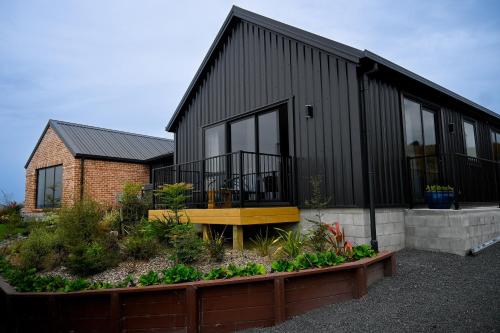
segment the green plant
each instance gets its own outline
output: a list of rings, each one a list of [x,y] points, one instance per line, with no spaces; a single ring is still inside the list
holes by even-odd
[[[154,238],[150,238],[143,234],[132,234],[125,238],[123,242],[125,255],[135,259],[143,260],[148,259],[153,257],[157,254],[159,250],[159,246],[157,242]]]
[[[291,272],[295,270],[295,268],[293,264],[289,260],[285,260],[281,259],[281,260],[274,261],[271,265],[272,272]]]
[[[139,280],[139,284],[142,286],[148,286],[152,285],[159,284],[160,280],[158,273],[153,271],[151,271],[146,274],[140,276]]]
[[[156,238],[158,241],[167,245],[170,245],[170,235],[172,228],[175,224],[167,220],[168,219],[163,220],[159,219],[150,220],[142,219],[140,226],[141,230],[144,235],[151,238]]]
[[[59,240],[57,235],[53,230],[49,230],[44,227],[39,227],[33,229],[26,240],[21,243],[19,254],[20,256],[20,263],[23,268],[33,268],[40,270],[48,269],[52,268],[62,260],[62,245]]]
[[[254,245],[257,252],[261,257],[270,256],[271,254],[271,247],[273,243],[274,239],[270,237],[269,238],[268,229],[266,226],[266,230],[265,234],[262,234],[262,229],[256,234],[255,238],[250,238],[251,241]]]
[[[284,255],[289,258],[294,258],[301,253],[303,248],[305,239],[303,235],[297,230],[292,230],[286,231],[282,229],[276,228],[278,233],[278,237],[274,240],[272,244],[276,244],[279,246],[274,253],[274,255]]]
[[[70,252],[66,260],[66,264],[71,272],[80,276],[86,276],[101,272],[116,265],[119,259],[117,251],[112,248],[111,244],[107,244],[103,241],[94,241],[88,244],[82,242],[79,245],[72,247]]]
[[[195,281],[199,280],[202,274],[194,268],[180,264],[171,268],[163,270],[163,283],[169,284]]]
[[[214,268],[208,273],[203,276],[203,279],[207,280],[222,279],[228,279],[236,277],[252,276],[257,275],[261,275],[266,274],[266,270],[264,265],[255,263],[248,263],[243,266],[239,266],[231,264],[225,267]]]
[[[439,191],[450,192],[454,191],[454,188],[452,186],[448,185],[427,185],[426,187],[426,191],[429,192],[437,192]]]
[[[208,239],[204,241],[204,245],[210,256],[213,259],[217,262],[222,262],[224,258],[224,245],[225,241],[224,234],[226,226],[221,233],[213,232],[211,227],[209,225],[208,230]]]
[[[181,182],[182,183],[170,184],[165,184],[155,191],[155,195],[157,196],[157,202],[164,207],[172,212],[172,215],[167,215],[166,218],[176,223],[181,223],[181,219],[183,216],[182,212],[186,207],[186,200],[190,197],[187,193],[193,189],[192,184]]]
[[[88,243],[102,236],[102,231],[99,226],[99,224],[104,215],[103,207],[94,201],[88,199],[84,199],[76,203],[72,206],[62,208],[59,213],[58,231],[64,244],[68,247],[79,246],[83,243]]]
[[[319,176],[311,177],[310,183],[311,187],[311,198],[305,202],[305,206],[310,209],[315,211],[313,218],[306,218],[307,221],[313,224],[313,227],[309,234],[309,245],[316,251],[320,252],[325,250],[327,246],[326,238],[327,234],[327,229],[325,224],[323,221],[323,209],[326,208],[331,200],[331,198],[326,198],[322,195],[321,188],[321,180]]]
[[[201,254],[203,249],[203,244],[202,240],[198,237],[197,233],[192,224],[188,223],[184,223],[182,224],[178,224],[174,226],[171,231],[171,241],[173,252],[172,259],[179,263],[188,264],[193,262],[197,260]]]
[[[147,212],[151,202],[150,196],[144,194],[142,184],[129,182],[124,184],[119,202],[121,206],[120,209],[120,219],[121,225],[120,232],[125,231],[130,227],[138,223],[143,218],[147,216]]]
[[[376,255],[376,253],[370,245],[366,244],[361,244],[363,245],[354,246],[353,249],[352,253],[352,257],[354,260],[358,260],[367,257],[372,257]]]
[[[117,209],[113,209],[105,212],[103,217],[99,224],[100,228],[103,232],[118,231],[120,231],[120,213]]]

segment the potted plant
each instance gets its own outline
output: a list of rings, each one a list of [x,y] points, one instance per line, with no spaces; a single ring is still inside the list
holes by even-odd
[[[448,185],[444,186],[438,185],[426,185],[425,200],[427,204],[429,209],[449,209],[454,200],[454,188]]]

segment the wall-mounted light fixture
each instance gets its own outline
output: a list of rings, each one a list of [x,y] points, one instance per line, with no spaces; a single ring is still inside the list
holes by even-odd
[[[450,134],[454,134],[455,130],[454,122],[453,124],[452,122],[448,124],[448,131]]]
[[[308,118],[313,118],[313,106],[311,105],[305,105],[305,117]]]

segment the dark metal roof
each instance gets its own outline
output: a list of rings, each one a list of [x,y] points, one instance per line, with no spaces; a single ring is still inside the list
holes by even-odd
[[[40,143],[48,128],[51,127],[61,139],[66,146],[75,157],[81,157],[120,161],[144,163],[173,154],[175,147],[173,140],[126,132],[73,123],[55,120],[50,119],[27,162],[25,168],[27,167]]]
[[[181,113],[210,62],[215,54],[233,20],[238,19],[246,21],[260,26],[276,32],[288,37],[339,56],[357,63],[362,59],[368,59],[372,61],[378,62],[385,66],[444,94],[463,103],[500,120],[500,115],[451,91],[383,58],[378,55],[367,50],[363,51],[283,23],[235,6],[233,6],[199,68],[166,127],[166,131],[171,131],[176,123]]]

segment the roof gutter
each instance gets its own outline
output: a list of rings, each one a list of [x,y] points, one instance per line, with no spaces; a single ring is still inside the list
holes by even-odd
[[[368,179],[368,189],[369,209],[370,221],[371,245],[374,250],[378,252],[378,245],[376,229],[376,214],[375,209],[374,186],[375,172],[373,168],[369,143],[369,135],[366,117],[368,94],[368,85],[369,87],[368,77],[379,71],[378,63],[374,62],[372,68],[366,71],[361,72],[362,77],[361,84],[361,112],[362,130],[363,152],[366,165],[365,171],[366,169],[365,179]]]

